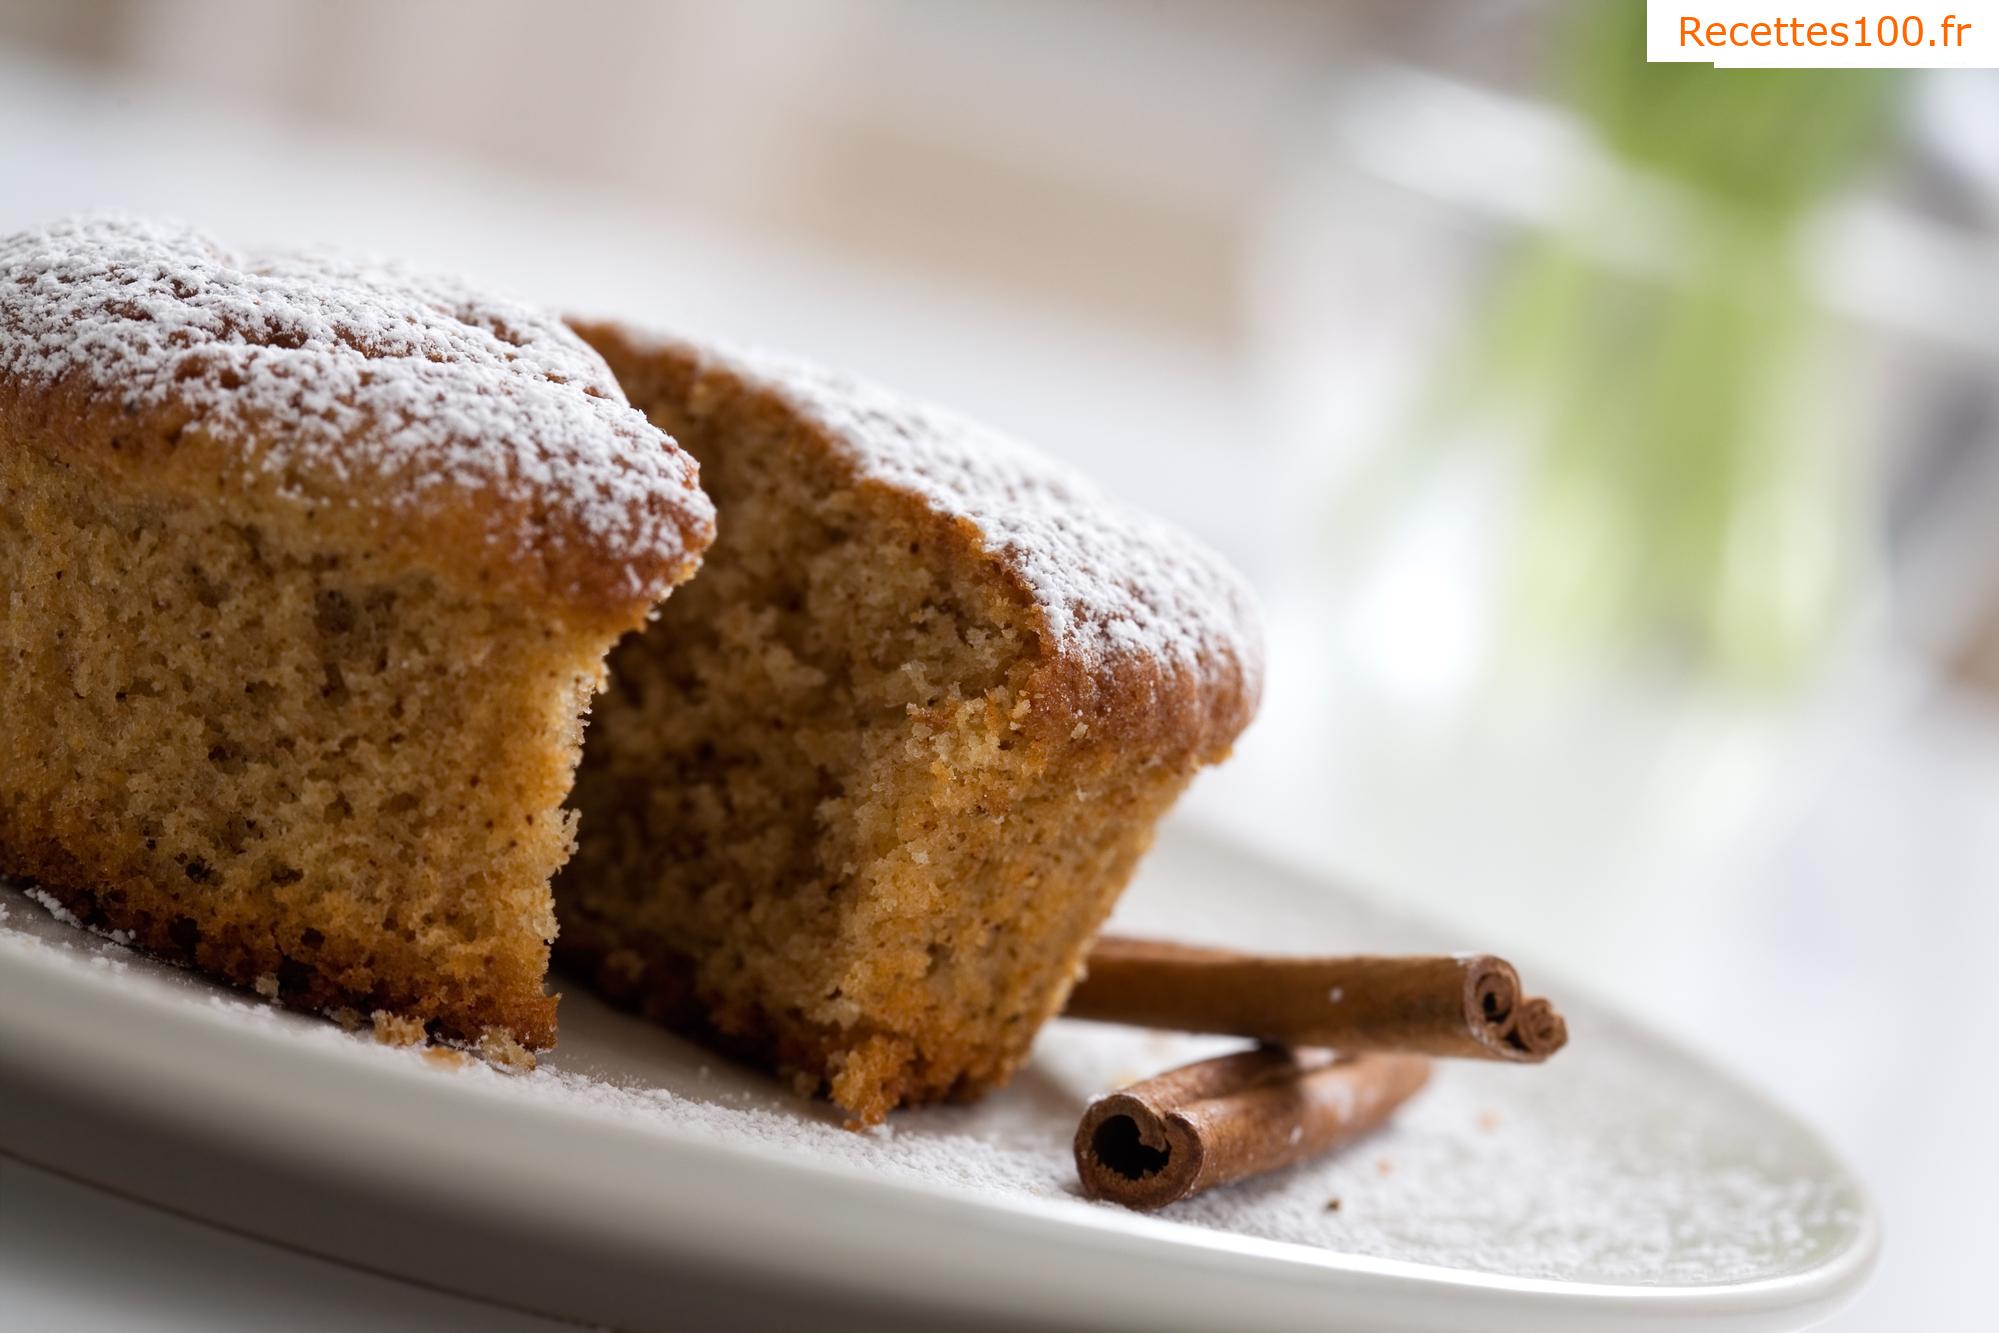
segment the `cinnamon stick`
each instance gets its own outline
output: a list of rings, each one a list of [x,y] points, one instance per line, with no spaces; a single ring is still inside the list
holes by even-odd
[[[1331,1051],[1264,1047],[1187,1065],[1095,1100],[1084,1113],[1073,1142],[1077,1168],[1085,1194],[1141,1210],[1154,1210],[1203,1190],[1303,1160],[1378,1127],[1428,1079],[1430,1061],[1418,1056],[1379,1054],[1337,1057]]]
[[[1334,1047],[1344,1053],[1397,1052],[1521,1062],[1542,1061],[1566,1044],[1566,1024],[1549,1001],[1524,997],[1518,974],[1509,963],[1492,955],[1309,957],[1255,955],[1167,942],[1105,936],[1092,947],[1085,976],[1069,997],[1066,1016],[1193,1032],[1239,1035],[1289,1045]]]

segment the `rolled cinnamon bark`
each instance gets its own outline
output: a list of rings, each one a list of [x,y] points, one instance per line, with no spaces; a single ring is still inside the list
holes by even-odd
[[[1069,997],[1066,1016],[1181,1031],[1239,1035],[1287,1045],[1333,1047],[1344,1053],[1395,1052],[1522,1062],[1542,1061],[1566,1042],[1566,1026],[1549,1001],[1524,999],[1516,970],[1502,959],[1488,955],[1312,958],[1253,955],[1167,942],[1105,936],[1092,947],[1085,976]]]
[[[1518,1008],[1510,1041],[1522,1050],[1524,1060],[1541,1060],[1566,1045],[1567,1033],[1565,1020],[1546,998],[1535,997],[1524,1001]]]
[[[1428,1079],[1429,1061],[1419,1056],[1377,1054],[1348,1057],[1325,1051],[1264,1047],[1187,1065],[1096,1100],[1086,1110],[1073,1141],[1077,1168],[1086,1195],[1151,1211],[1214,1186],[1265,1172],[1311,1157],[1378,1127]]]

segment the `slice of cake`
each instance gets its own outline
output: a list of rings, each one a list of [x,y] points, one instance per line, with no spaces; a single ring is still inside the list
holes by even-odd
[[[1006,1079],[1067,993],[1089,941],[1152,838],[1154,825],[1200,766],[1224,757],[1257,705],[1261,661],[1250,596],[1225,566],[1179,531],[1113,505],[1083,481],[1000,436],[828,373],[590,325],[579,330],[605,356],[631,399],[700,460],[721,530],[700,577],[611,655],[613,683],[596,705],[572,805],[581,815],[579,853],[557,881],[558,949],[611,995],[825,1090],[859,1123],[876,1122],[893,1105],[971,1096]]]
[[[542,986],[554,919],[548,880],[572,849],[575,815],[563,808],[607,649],[695,569],[713,523],[692,462],[628,404],[601,360],[559,321],[443,282],[322,259],[238,256],[187,230],[90,219],[0,239],[0,872],[32,878],[88,923],[300,1008],[387,1013],[400,1030],[548,1045],[556,1003]]]

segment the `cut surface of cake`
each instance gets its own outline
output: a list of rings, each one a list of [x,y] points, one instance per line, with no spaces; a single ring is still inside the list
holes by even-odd
[[[611,655],[612,683],[594,709],[572,805],[581,816],[578,853],[557,881],[558,951],[611,996],[828,1093],[860,1125],[900,1104],[969,1097],[1006,1080],[1074,981],[1088,943],[1150,842],[1155,824],[1200,767],[1223,757],[1256,708],[1262,675],[1253,601],[1228,568],[1175,528],[1114,505],[1083,480],[1002,436],[824,370],[584,323],[632,401],[697,457],[719,512],[719,537],[699,577]]]
[[[0,238],[0,872],[32,879],[88,924],[304,1009],[385,1013],[455,1039],[553,1040],[555,999],[543,990],[553,920],[548,880],[572,848],[574,815],[563,808],[607,649],[696,568],[714,518],[691,460],[629,404],[599,357],[556,319],[440,280],[326,258],[237,255],[186,229],[121,219],[84,219]]]

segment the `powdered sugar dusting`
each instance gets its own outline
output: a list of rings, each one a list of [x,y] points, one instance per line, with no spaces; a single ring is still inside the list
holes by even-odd
[[[72,927],[82,928],[82,922],[52,894],[38,887],[30,887],[24,890],[26,896],[40,906],[59,922]]]
[[[238,455],[245,479],[305,505],[339,502],[361,488],[392,512],[423,513],[446,498],[475,503],[487,515],[485,537],[492,546],[579,542],[616,557],[652,557],[642,565],[626,564],[627,594],[655,597],[669,585],[664,573],[712,523],[712,509],[694,483],[693,463],[629,405],[600,359],[559,321],[533,308],[389,266],[314,255],[239,255],[188,229],[125,218],[68,220],[0,239],[0,381],[49,386],[78,384],[122,402],[128,414],[171,408]]]
[[[1253,594],[1226,563],[1179,527],[1112,500],[1080,474],[1013,439],[944,409],[901,398],[855,378],[819,366],[763,353],[731,352],[725,358],[776,391],[798,412],[847,445],[861,474],[922,496],[940,512],[976,522],[987,542],[1028,584],[1060,646],[1092,665],[1134,658],[1163,664],[1169,672],[1193,681],[1236,672],[1252,707],[1262,679],[1261,642]]]

